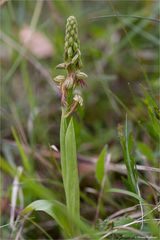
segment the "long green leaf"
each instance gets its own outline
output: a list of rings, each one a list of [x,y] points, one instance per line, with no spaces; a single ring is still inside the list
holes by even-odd
[[[136,165],[135,160],[131,153],[133,145],[133,143],[132,134],[128,132],[128,124],[127,117],[126,115],[125,132],[124,134],[122,131],[123,130],[119,130],[120,139],[123,151],[124,159],[125,164],[127,169],[128,181],[125,181],[129,188],[133,192],[137,193],[137,172],[135,166]]]
[[[49,215],[50,216],[56,221],[59,226],[61,226],[67,236],[71,237],[73,234],[73,229],[71,229],[71,224],[72,220],[71,220],[69,215],[67,212],[66,206],[58,201],[54,200],[52,201],[44,200],[37,200],[28,205],[25,209],[22,210],[21,215],[22,216],[23,216],[33,211],[42,211]],[[86,234],[91,237],[91,239],[97,240],[99,239],[98,232],[97,230],[92,228],[86,221],[82,220],[74,219],[75,224],[79,227],[82,233],[82,234]]]
[[[125,158],[125,162],[128,172],[128,177],[131,188],[133,192],[137,192],[136,186],[135,167],[135,163],[134,158],[132,158],[130,153],[131,151],[132,146],[131,146],[132,144],[131,135],[129,135],[128,130],[128,125],[127,116],[126,116],[125,133],[125,151],[124,156],[125,156],[124,160]]]
[[[32,211],[42,211],[46,213],[52,217],[62,228],[69,237],[71,234],[71,232],[69,220],[67,216],[67,213],[65,205],[57,201],[53,200],[54,201],[41,200],[37,200],[28,205],[21,213],[21,215],[27,214],[28,213]]]
[[[79,209],[80,207],[79,198],[80,200],[79,187],[78,168],[77,163],[76,148],[76,144],[74,128],[73,119],[71,119],[69,125],[67,129],[65,140],[66,160],[66,168],[67,172],[66,181],[66,193],[67,207],[69,214],[70,212],[71,219],[80,219]]]

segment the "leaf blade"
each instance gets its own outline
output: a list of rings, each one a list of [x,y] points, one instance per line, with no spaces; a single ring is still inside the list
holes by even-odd
[[[62,228],[68,235],[71,235],[71,231],[69,221],[67,214],[65,205],[64,205],[58,201],[54,200],[53,201],[43,200],[37,200],[28,205],[25,209],[22,210],[21,215],[27,214],[28,213],[32,211],[42,211],[46,213],[54,219]]]
[[[67,173],[66,180],[66,192],[67,208],[71,216],[71,219],[80,219],[80,215],[79,210],[80,206],[79,199],[80,199],[79,188],[78,168],[77,162],[76,145],[75,133],[74,128],[73,119],[71,119],[67,129],[65,140],[66,156],[67,165],[66,166]]]
[[[65,138],[67,127],[67,122],[65,116],[64,118],[64,113],[62,108],[61,124],[60,127],[60,144],[61,160],[62,175],[64,186],[65,191],[66,189],[65,185],[66,183],[66,158],[65,143]]]

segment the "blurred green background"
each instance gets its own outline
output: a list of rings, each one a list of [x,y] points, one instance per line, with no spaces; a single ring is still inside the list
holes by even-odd
[[[96,158],[105,144],[107,144],[113,163],[124,163],[117,129],[118,125],[124,125],[127,113],[129,125],[135,139],[134,152],[137,163],[158,167],[159,147],[159,114],[158,105],[160,100],[159,91],[159,23],[158,16],[160,9],[159,1],[147,0],[123,1],[97,1],[54,1],[48,0],[42,1],[16,0],[10,1],[1,1],[1,9],[0,13],[1,23],[0,50],[1,72],[1,137],[2,141],[1,150],[3,158],[2,165],[2,203],[4,207],[2,211],[4,215],[2,224],[8,223],[10,214],[9,207],[13,180],[16,175],[17,166],[23,166],[25,174],[22,180],[23,196],[23,206],[36,199],[57,197],[63,200],[63,196],[58,153],[54,153],[50,146],[55,145],[59,150],[59,133],[61,109],[59,92],[52,79],[59,71],[55,69],[56,65],[63,61],[63,51],[65,24],[68,16],[73,15],[77,17],[83,64],[83,70],[87,73],[88,77],[86,84],[82,91],[84,100],[84,106],[76,117],[76,132],[78,153],[82,158],[84,165],[90,158]],[[89,176],[85,177],[86,169],[85,164],[81,170],[81,187],[83,194],[86,194],[85,189],[90,186],[94,189],[98,188],[92,169]],[[82,200],[82,214],[89,219],[94,215],[96,199],[90,192],[87,196],[93,200]],[[107,214],[111,213],[123,206],[130,206],[130,201],[124,202],[119,199],[117,203],[104,195],[105,200],[110,206]],[[109,176],[113,186],[122,186],[121,177],[116,173]],[[33,227],[27,225],[26,236],[33,236]],[[29,159],[29,174],[25,168],[25,159]],[[40,233],[36,229],[35,236],[40,240]],[[3,237],[7,236],[9,230],[4,229]],[[157,185],[157,174],[153,179]],[[50,223],[45,227],[51,231]],[[59,236],[56,229],[53,236]],[[146,188],[142,193],[147,196]],[[39,221],[45,225],[42,217]],[[32,40],[27,45],[27,38]],[[152,200],[153,196],[148,196]]]

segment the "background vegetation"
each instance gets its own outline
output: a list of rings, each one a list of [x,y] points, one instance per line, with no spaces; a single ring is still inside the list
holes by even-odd
[[[63,53],[65,23],[68,16],[72,15],[76,16],[79,26],[79,33],[83,63],[83,70],[88,74],[87,85],[83,90],[84,106],[76,117],[75,123],[81,193],[81,215],[95,231],[91,233],[82,226],[83,233],[92,239],[136,239],[153,237],[159,239],[159,187],[160,127],[159,122],[160,118],[159,107],[160,100],[159,89],[159,16],[160,6],[159,1],[148,0],[132,1],[106,1],[54,1],[48,0],[42,1],[12,0],[1,2],[1,32],[0,36],[1,80],[1,137],[2,141],[1,148],[1,239],[66,239],[66,235],[59,225],[50,216],[42,212],[36,212],[23,218],[19,218],[20,211],[34,200],[40,199],[65,201],[60,165],[59,143],[60,116],[61,112],[59,91],[51,79],[59,73],[54,67],[62,61]],[[27,37],[31,42],[27,45]],[[88,239],[82,236],[78,239]]]

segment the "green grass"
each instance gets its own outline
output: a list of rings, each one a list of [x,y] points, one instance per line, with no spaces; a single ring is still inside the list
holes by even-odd
[[[2,5],[0,14],[1,22],[0,44],[1,72],[1,158],[0,162],[1,180],[1,239],[98,239],[141,239],[160,238],[159,223],[159,203],[160,191],[159,187],[160,129],[160,120],[159,107],[160,103],[159,84],[159,21],[158,17],[159,5],[157,1],[92,1],[58,1],[7,1]],[[65,73],[54,67],[62,61],[66,18],[71,15],[75,15],[78,21],[83,65],[83,69],[87,74],[86,86],[81,90],[85,105],[70,119],[66,119],[61,111],[59,91],[52,80],[56,75]],[[33,30],[42,32],[49,40],[54,48],[52,58],[39,58],[31,52],[27,51],[20,41],[19,33],[26,23]],[[55,145],[58,150],[54,151],[50,145]],[[11,203],[17,203],[12,208],[11,214]],[[19,176],[19,166],[23,169]],[[14,219],[12,224],[11,220],[14,212]],[[20,185],[15,186],[16,180]]]

